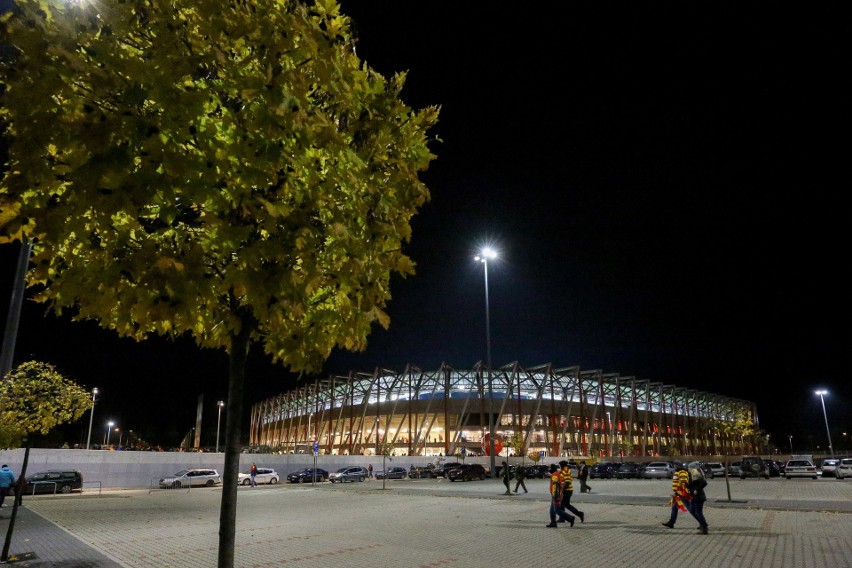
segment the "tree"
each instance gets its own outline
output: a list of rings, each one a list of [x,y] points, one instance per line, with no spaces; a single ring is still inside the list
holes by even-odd
[[[34,248],[27,283],[58,315],[68,311],[75,320],[91,319],[121,335],[141,340],[150,334],[191,335],[199,346],[229,352],[229,379],[218,566],[233,566],[236,507],[245,362],[251,344],[260,344],[270,357],[296,371],[316,371],[335,347],[361,351],[373,323],[389,326],[390,276],[413,274],[414,265],[401,248],[411,237],[410,220],[430,195],[418,176],[432,160],[427,132],[437,121],[437,107],[414,111],[399,99],[406,74],[386,79],[358,59],[348,19],[334,1],[256,0],[225,4],[208,0],[134,0],[118,3],[44,3],[21,0],[4,23],[2,43],[15,49],[3,66],[2,116],[10,142],[9,169],[0,186],[0,243],[27,239]]]
[[[744,407],[733,411],[729,417],[725,420],[716,419],[712,423],[712,429],[717,430],[724,434],[724,439],[728,440],[737,438],[742,439],[752,436],[756,431],[755,425],[750,413]],[[726,449],[725,456],[725,479],[728,502],[732,501],[729,473],[730,461],[730,452]]]
[[[524,453],[525,447],[525,439],[523,434],[518,432],[519,433],[514,433],[511,437],[506,440],[506,447],[514,450],[514,454],[522,457],[522,464],[523,462]]]
[[[7,562],[18,507],[25,478],[32,437],[35,433],[46,434],[58,425],[79,419],[87,410],[89,402],[89,392],[65,378],[50,365],[42,362],[30,361],[20,365],[9,373],[0,384],[0,428],[19,433],[26,437],[24,458],[19,477],[15,500],[0,561]]]

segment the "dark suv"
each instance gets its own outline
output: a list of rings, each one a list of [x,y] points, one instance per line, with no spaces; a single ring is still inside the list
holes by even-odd
[[[27,477],[23,492],[24,495],[40,494],[70,493],[76,490],[82,492],[83,478],[82,474],[78,471],[74,470],[52,470],[50,471],[36,473]]]
[[[770,479],[770,472],[767,463],[761,458],[757,456],[748,456],[741,459],[740,472],[740,478],[744,479],[747,477],[762,477],[766,479]]]
[[[479,464],[461,464],[456,467],[447,471],[446,476],[450,481],[470,481],[474,479],[484,480],[487,475],[483,466]]]
[[[458,462],[448,462],[439,465],[433,469],[432,474],[433,477],[447,477],[448,471],[462,464]]]

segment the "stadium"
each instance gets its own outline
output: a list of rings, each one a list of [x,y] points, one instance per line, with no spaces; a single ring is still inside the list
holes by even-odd
[[[353,372],[345,376],[312,379],[299,387],[252,405],[249,444],[284,453],[309,453],[316,441],[319,453],[330,455],[368,455],[379,454],[419,456],[489,455],[491,418],[495,434],[495,451],[556,456],[664,456],[752,453],[755,441],[735,433],[730,425],[745,421],[757,430],[759,423],[754,403],[702,391],[575,367],[555,368],[551,363],[528,368],[512,363],[490,371],[480,362],[468,371],[446,365],[429,372],[409,364],[402,373],[380,368],[371,373]]]

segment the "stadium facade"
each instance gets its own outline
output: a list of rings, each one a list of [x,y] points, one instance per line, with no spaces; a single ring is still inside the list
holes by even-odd
[[[287,453],[309,453],[316,440],[321,454],[377,454],[385,451],[397,455],[486,455],[488,450],[489,415],[494,418],[495,442],[523,438],[523,452],[557,456],[665,456],[753,453],[753,441],[731,433],[725,426],[744,419],[758,429],[757,408],[752,402],[671,385],[575,367],[555,368],[550,363],[525,369],[516,362],[490,371],[480,362],[472,370],[459,370],[445,364],[435,371],[425,371],[409,364],[402,373],[385,369],[317,379],[253,405],[251,415],[250,444]]]

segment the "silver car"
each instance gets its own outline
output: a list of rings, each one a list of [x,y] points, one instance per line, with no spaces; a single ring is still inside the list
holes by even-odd
[[[842,480],[848,477],[852,477],[852,458],[842,458],[836,466],[835,475],[836,479]]]
[[[355,481],[364,482],[368,475],[368,472],[366,468],[362,467],[345,467],[329,474],[329,481],[333,483],[338,482]]]
[[[817,479],[817,469],[814,464],[807,460],[789,460],[785,466],[785,476],[788,480],[794,477],[809,477],[813,479]]]
[[[650,462],[644,469],[641,476],[646,479],[659,478],[671,478],[674,472],[673,466],[668,462]]]
[[[159,480],[159,486],[162,488],[178,488],[200,486],[210,487],[221,483],[221,478],[218,472],[213,469],[184,469],[179,471],[173,475],[164,477]]]
[[[257,468],[257,472],[255,478],[255,484],[277,484],[280,478],[278,473],[274,469],[268,468]],[[251,477],[250,473],[246,473],[240,472],[238,475],[238,484],[246,486],[251,485]]]

